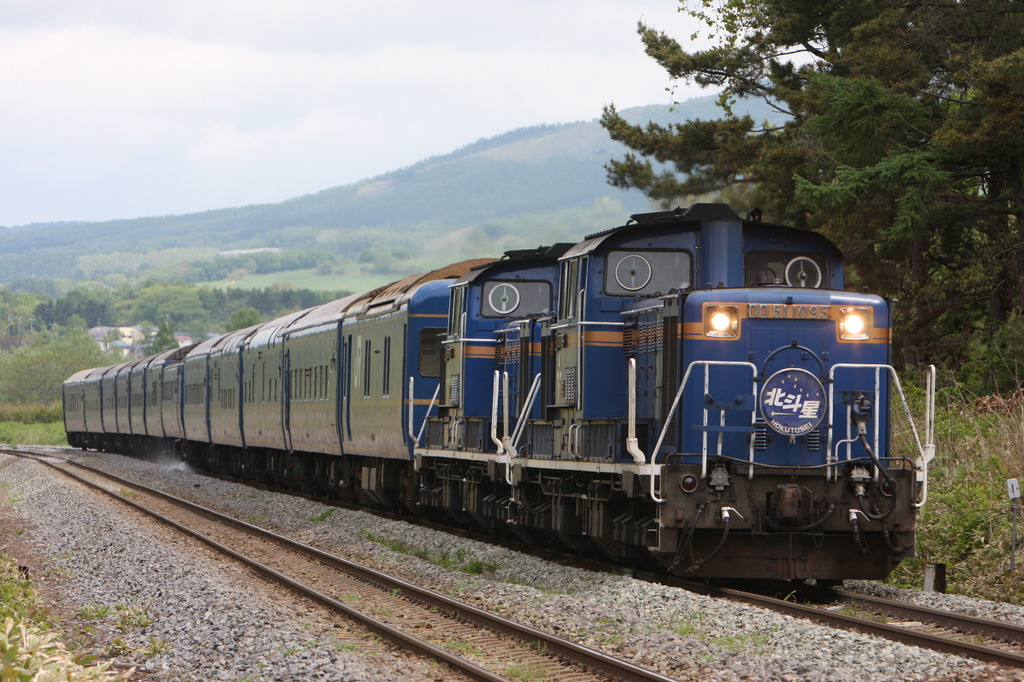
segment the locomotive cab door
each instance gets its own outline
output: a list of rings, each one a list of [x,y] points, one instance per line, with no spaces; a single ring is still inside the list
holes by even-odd
[[[526,319],[514,322],[504,329],[499,331],[496,355],[498,372],[503,377],[507,374],[509,416],[508,433],[513,436],[514,444],[526,433],[528,423],[541,417],[543,412],[541,405],[543,400],[541,386],[542,369],[540,360],[541,334],[542,325],[537,319]]]
[[[682,349],[681,339],[682,327],[679,317],[680,295],[663,297],[661,307],[648,307],[644,310],[628,314],[623,343],[623,350],[628,359],[635,363],[636,434],[639,449],[648,455],[652,462],[664,461],[664,453],[675,451],[680,441],[681,428],[677,419],[666,430],[665,427],[681,377],[680,368],[684,366],[681,355]],[[659,453],[650,451],[660,439],[662,443]]]
[[[588,259],[582,257],[563,261],[561,270],[559,307],[557,319],[548,328],[551,358],[548,364],[551,374],[548,396],[547,415],[552,427],[552,455],[559,459],[573,459],[579,456],[578,432],[581,427],[583,361],[583,325],[585,290],[583,284]]]
[[[447,333],[441,344],[441,372],[442,384],[439,397],[438,416],[441,425],[440,442],[435,444],[433,437],[429,444],[452,449],[461,449],[463,442],[461,427],[463,420],[463,378],[465,371],[466,340],[464,336],[466,320],[465,304],[467,292],[467,286],[452,287]]]

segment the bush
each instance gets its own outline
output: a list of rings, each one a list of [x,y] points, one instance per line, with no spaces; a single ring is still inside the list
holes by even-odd
[[[112,356],[105,354],[84,330],[67,329],[55,336],[36,337],[28,343],[9,352],[0,352],[0,402],[25,404],[34,403],[60,403],[63,381],[78,370],[112,364],[115,360]]]
[[[1024,462],[1019,455],[1024,449],[1024,415],[1019,408],[1003,413],[980,413],[976,410],[974,397],[958,384],[943,389],[937,399],[936,430],[936,456],[930,466],[928,501],[918,515],[916,557],[903,561],[888,582],[905,587],[920,587],[924,564],[947,564],[949,592],[1013,603],[1024,603],[1024,579],[1009,572],[1011,537],[1011,512],[1007,495],[1006,478],[1024,478]],[[910,439],[909,433],[896,430],[893,441]],[[1018,541],[1018,565],[1024,565],[1024,554]]]
[[[966,389],[978,395],[987,395],[991,393],[1010,392],[1024,385],[1024,315],[1017,313],[995,330],[984,330],[974,334],[967,346],[965,361],[959,371],[959,377]]]
[[[9,617],[0,626],[0,679],[5,680],[61,681],[74,682],[127,679],[126,675],[109,672],[110,663],[90,665],[92,659],[88,657],[77,657],[67,651],[63,643],[58,640],[56,633],[44,631]]]

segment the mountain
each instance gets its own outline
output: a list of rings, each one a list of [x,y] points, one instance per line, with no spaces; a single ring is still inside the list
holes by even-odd
[[[40,223],[0,230],[0,284],[35,278],[101,282],[116,274],[115,284],[140,276],[172,279],[184,263],[208,261],[225,251],[263,250],[315,252],[318,269],[325,274],[402,275],[463,257],[499,255],[502,251],[561,240],[576,241],[585,234],[621,223],[632,213],[649,210],[649,201],[638,191],[624,191],[607,185],[603,165],[626,151],[595,120],[517,129],[370,179],[279,202],[182,215],[99,222]],[[685,102],[675,107],[647,106],[621,112],[632,121],[661,123],[721,116],[712,96]],[[767,110],[752,104],[748,107],[756,117],[768,118]],[[254,258],[236,255],[244,271]]]

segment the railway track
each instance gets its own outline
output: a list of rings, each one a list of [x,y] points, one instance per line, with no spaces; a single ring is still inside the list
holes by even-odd
[[[654,575],[634,572],[634,577],[676,586],[712,596],[754,604],[796,617],[813,620],[832,627],[871,634],[883,638],[936,651],[975,659],[1010,668],[1024,669],[1024,628],[1013,624],[963,615],[841,590],[798,591],[785,600],[761,594]],[[669,679],[657,677],[633,678],[615,675],[621,679]],[[622,572],[621,568],[604,565],[605,570]],[[823,601],[829,604],[815,606],[810,603]],[[135,484],[124,481],[123,485],[135,488]],[[559,560],[566,560],[565,555],[559,555]],[[886,614],[883,619],[877,614]],[[463,607],[475,611],[474,607]]]
[[[842,590],[833,590],[837,602],[849,605],[858,611],[887,618],[889,624],[930,633],[949,633],[953,637],[964,639],[970,644],[981,648],[974,657],[997,663],[1006,651],[1008,663],[1024,669],[1024,626],[966,615],[859,593]],[[999,652],[991,658],[986,658],[989,648]]]
[[[0,450],[6,454],[31,458],[203,542],[219,552],[244,563],[263,576],[329,608],[399,646],[442,662],[469,679],[498,681],[527,675],[531,678],[578,682],[611,679],[668,682],[671,678],[499,616],[233,518],[170,495],[60,457],[17,450]]]
[[[794,594],[798,600],[826,598],[831,604],[814,605],[745,591],[686,582],[685,587],[702,593],[761,606],[798,617],[814,620],[830,626],[874,635],[891,640],[936,651],[975,659],[1010,668],[1024,669],[1024,627],[1015,624],[975,617],[843,590],[819,590],[803,593],[798,590]],[[836,609],[836,605],[850,605],[852,609]],[[886,615],[885,619],[877,619],[878,615]]]

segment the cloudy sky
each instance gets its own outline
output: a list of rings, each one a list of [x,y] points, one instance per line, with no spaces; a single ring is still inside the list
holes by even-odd
[[[55,220],[97,220],[178,213],[275,201],[371,177],[518,127],[598,118],[607,102],[622,107],[671,102],[669,77],[643,51],[634,27],[640,19],[682,39],[692,31],[676,0],[387,0],[380,2],[345,0],[0,0],[0,226]],[[680,89],[674,96],[683,100],[700,92]]]

